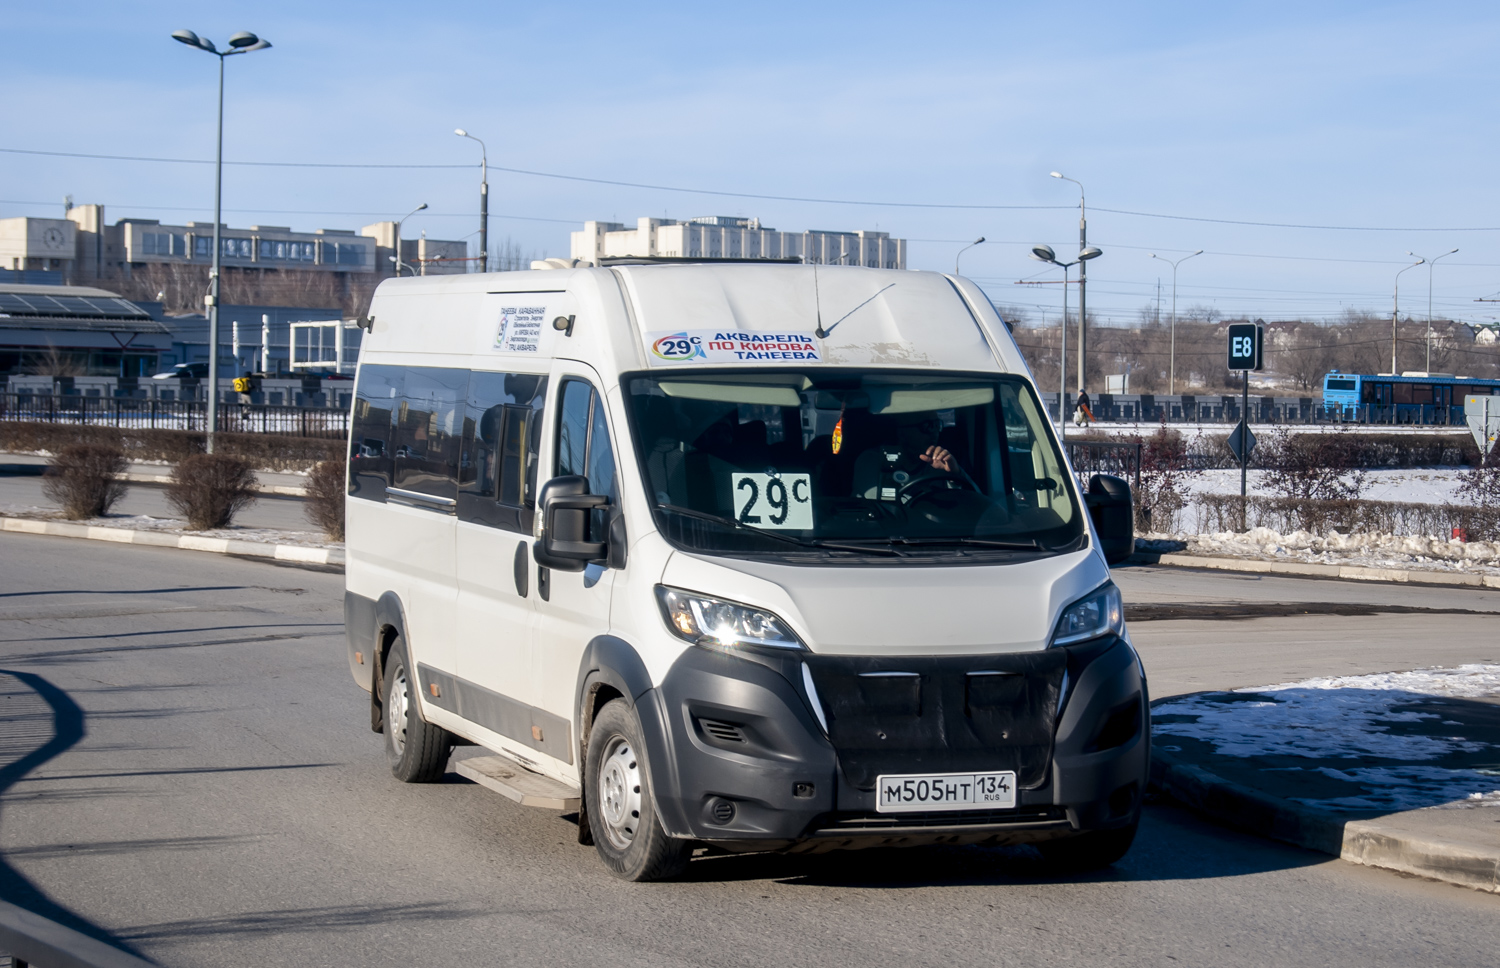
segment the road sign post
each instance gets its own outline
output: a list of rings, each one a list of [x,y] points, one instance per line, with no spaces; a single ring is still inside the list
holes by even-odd
[[[1229,341],[1227,367],[1242,372],[1242,403],[1240,421],[1230,436],[1229,447],[1239,461],[1241,472],[1241,530],[1247,530],[1247,470],[1249,457],[1255,446],[1256,440],[1250,430],[1248,418],[1248,372],[1263,370],[1263,327],[1256,324],[1231,324],[1228,328]]]

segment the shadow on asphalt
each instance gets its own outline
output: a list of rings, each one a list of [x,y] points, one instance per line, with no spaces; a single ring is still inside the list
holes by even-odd
[[[0,756],[10,760],[0,767],[0,812],[11,788],[32,771],[76,745],[85,736],[85,713],[67,693],[39,675],[18,671],[0,670],[0,689],[10,694],[7,709],[12,712],[0,733]],[[0,852],[0,898],[34,913],[133,954],[141,955],[124,940],[57,903],[10,864],[5,853]],[[43,706],[46,715],[26,715],[27,706]],[[34,740],[48,731],[51,739],[38,743]],[[40,718],[51,722],[38,723]]]
[[[1145,807],[1140,831],[1130,852],[1116,865],[1096,872],[1065,874],[1056,872],[1030,847],[939,846],[834,852],[817,855],[761,854],[696,858],[681,880],[687,882],[770,880],[789,885],[875,889],[1063,884],[1123,883],[1236,877],[1311,866],[1332,861],[1329,856],[1217,827],[1182,809],[1161,803]]]

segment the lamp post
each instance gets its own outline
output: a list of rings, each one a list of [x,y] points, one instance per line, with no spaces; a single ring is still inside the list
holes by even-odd
[[[1176,311],[1177,268],[1180,263],[1198,255],[1202,254],[1203,250],[1198,250],[1173,262],[1153,253],[1149,254],[1151,258],[1166,262],[1173,267],[1173,282],[1169,363],[1169,395],[1175,395],[1175,333]]]
[[[1397,272],[1393,289],[1393,309],[1391,349],[1392,353],[1391,362],[1391,375],[1395,376],[1399,374],[1397,367],[1397,326],[1399,315],[1399,278],[1401,274],[1410,269],[1425,264],[1427,260],[1418,256],[1418,261],[1407,266]]]
[[[961,248],[955,257],[955,275],[959,275],[959,262],[962,254],[969,249],[985,242],[985,237],[981,236],[973,242],[966,245]]]
[[[1460,250],[1456,248],[1432,258],[1423,260],[1429,267],[1429,293],[1427,319],[1427,332],[1426,373],[1431,373],[1432,307],[1433,266],[1437,261]],[[1417,254],[1408,250],[1407,255],[1422,259]]]
[[[1066,372],[1067,302],[1068,270],[1074,265],[1080,265],[1082,274],[1082,267],[1087,261],[1100,255],[1102,251],[1096,248],[1086,248],[1081,251],[1078,259],[1071,262],[1060,262],[1051,247],[1044,244],[1032,246],[1030,257],[1063,268],[1065,274],[1059,362],[1059,437],[1064,439],[1066,432]],[[1080,391],[1084,388],[1080,380]]]
[[[395,269],[395,276],[399,278],[402,266],[400,249],[401,241],[401,229],[405,220],[428,207],[427,203],[424,202],[401,219],[396,222],[393,242],[394,250],[393,258]]]
[[[457,128],[454,133],[458,136],[474,140],[481,145],[482,156],[481,167],[480,204],[480,244],[481,256],[479,262],[479,271],[484,272],[488,270],[488,249],[487,242],[488,220],[487,150],[483,140],[469,134],[465,129]]]
[[[1080,273],[1079,283],[1080,299],[1080,331],[1078,353],[1078,385],[1081,393],[1086,390],[1086,371],[1085,364],[1087,348],[1086,315],[1086,260],[1095,256],[1087,256],[1082,253],[1089,251],[1086,236],[1086,212],[1084,187],[1082,183],[1059,172],[1053,170],[1051,177],[1071,182],[1080,188],[1079,255]],[[1095,254],[1103,254],[1098,250],[1094,250]]]
[[[205,450],[213,454],[218,418],[219,307],[220,276],[222,251],[221,230],[223,111],[224,97],[224,60],[229,56],[270,48],[272,44],[247,31],[240,31],[227,40],[230,49],[220,52],[213,43],[190,30],[182,29],[171,33],[173,39],[219,57],[219,70],[213,246],[209,292],[205,298],[209,328],[209,363]]]

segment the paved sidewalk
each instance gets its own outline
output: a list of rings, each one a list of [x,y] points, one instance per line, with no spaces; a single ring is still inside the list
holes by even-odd
[[[1227,823],[1359,863],[1403,871],[1500,894],[1500,665],[1470,665],[1451,669],[1316,679],[1252,689],[1172,697],[1153,703],[1153,784],[1164,793]]]

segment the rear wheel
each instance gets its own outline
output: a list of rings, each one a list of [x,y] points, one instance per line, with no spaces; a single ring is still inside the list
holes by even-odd
[[[587,802],[587,817],[597,852],[613,874],[630,881],[647,881],[671,878],[687,868],[692,843],[667,836],[656,816],[640,726],[632,708],[622,699],[607,703],[594,719],[587,750],[584,794]]]
[[[385,715],[384,732],[387,757],[393,774],[399,780],[410,783],[426,783],[439,781],[444,774],[453,743],[453,736],[442,728],[428,723],[421,717],[416,696],[416,681],[405,650],[403,637],[397,636],[384,663],[383,695]]]
[[[1064,871],[1088,871],[1110,866],[1122,858],[1130,849],[1138,828],[1138,822],[1122,828],[1089,832],[1077,836],[1038,843],[1037,848],[1049,864]]]

